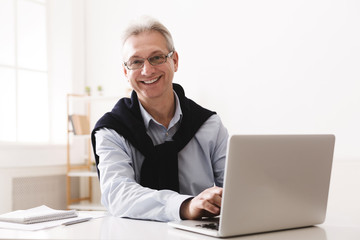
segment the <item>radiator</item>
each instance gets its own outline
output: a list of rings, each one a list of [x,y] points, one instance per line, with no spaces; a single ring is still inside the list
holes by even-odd
[[[16,210],[21,209],[26,209],[42,205],[46,205],[52,208],[57,209],[66,209],[66,175],[51,175],[49,176],[43,176],[21,177],[17,177],[12,179],[12,209]],[[73,189],[74,191],[79,189]]]

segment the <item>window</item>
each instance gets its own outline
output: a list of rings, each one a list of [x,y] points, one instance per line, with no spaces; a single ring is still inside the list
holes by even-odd
[[[17,142],[48,142],[50,133],[49,128],[49,87],[47,59],[47,9],[45,1],[33,0],[0,0],[0,111],[0,141]]]

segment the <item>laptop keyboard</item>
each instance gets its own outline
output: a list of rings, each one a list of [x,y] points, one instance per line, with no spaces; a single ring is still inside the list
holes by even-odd
[[[215,222],[213,223],[209,223],[199,224],[195,226],[198,227],[205,228],[207,229],[218,230],[219,228],[219,223]]]

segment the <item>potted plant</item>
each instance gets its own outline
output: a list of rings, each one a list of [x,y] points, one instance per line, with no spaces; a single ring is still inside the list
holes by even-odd
[[[91,87],[90,86],[86,86],[85,89],[86,94],[89,96],[90,96],[91,92]]]
[[[103,89],[101,85],[100,84],[97,88],[98,91],[100,96],[104,95],[103,94]]]

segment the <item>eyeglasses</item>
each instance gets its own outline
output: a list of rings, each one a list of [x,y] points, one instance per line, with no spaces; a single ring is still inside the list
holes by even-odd
[[[143,58],[133,58],[124,63],[125,66],[130,70],[134,70],[139,69],[143,67],[145,63],[145,60],[149,60],[148,61],[152,66],[156,66],[164,63],[168,60],[166,59],[169,58],[173,55],[174,51],[172,51],[166,55],[162,54],[153,56],[145,59]]]

